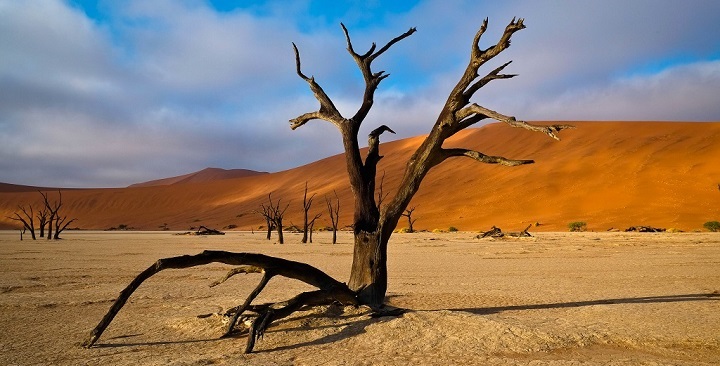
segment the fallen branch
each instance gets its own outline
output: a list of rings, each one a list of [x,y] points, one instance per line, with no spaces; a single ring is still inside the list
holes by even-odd
[[[224,335],[230,334],[237,320],[245,310],[249,309],[260,313],[250,328],[245,353],[251,352],[257,339],[261,337],[272,321],[286,317],[306,305],[311,306],[324,305],[338,302],[344,305],[358,305],[356,294],[347,287],[347,285],[334,279],[322,271],[308,264],[254,253],[238,253],[222,251],[205,251],[196,255],[187,255],[160,259],[137,276],[121,293],[102,320],[91,332],[89,338],[82,344],[87,349],[94,345],[135,290],[147,279],[165,269],[175,269],[188,268],[216,262],[241,266],[236,273],[257,272],[259,268],[263,273],[262,280],[236,312]],[[270,279],[276,275],[299,280],[318,288],[318,290],[303,293],[287,301],[261,306],[251,306],[250,304],[261,291]],[[232,270],[225,278],[232,277]]]
[[[664,232],[667,230],[664,228],[659,228],[647,226],[633,226],[625,230],[625,232]]]
[[[523,231],[515,232],[509,232],[505,233],[499,228],[495,226],[492,227],[491,230],[482,233],[476,236],[477,239],[480,239],[488,237],[494,238],[513,237],[533,237],[528,231],[532,224],[526,227]]]

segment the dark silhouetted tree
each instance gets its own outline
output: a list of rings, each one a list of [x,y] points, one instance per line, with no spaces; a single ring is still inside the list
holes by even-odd
[[[337,195],[336,191],[333,191],[335,198],[335,203],[334,205],[332,199],[326,196],[325,198],[332,227],[333,234],[332,237],[332,244],[336,244],[337,240],[337,234],[339,219],[340,205],[340,201]]]
[[[406,217],[408,221],[408,232],[413,234],[414,230],[414,223],[415,223],[417,219],[412,219],[412,215],[416,208],[412,207],[413,208],[406,209],[402,216]]]
[[[23,232],[30,231],[32,239],[35,240],[37,239],[35,232],[34,221],[34,214],[32,206],[28,204],[27,208],[24,206],[18,206],[19,211],[14,212],[14,216],[9,216],[8,218],[15,221],[19,221],[23,225],[21,231],[21,241],[23,238]]]

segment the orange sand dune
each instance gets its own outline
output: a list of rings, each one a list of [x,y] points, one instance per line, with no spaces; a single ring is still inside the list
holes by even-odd
[[[461,230],[483,230],[495,225],[507,230],[517,230],[535,222],[541,225],[530,230],[566,230],[570,221],[586,221],[589,229],[601,231],[638,225],[645,225],[686,230],[700,229],[705,221],[720,220],[720,123],[662,122],[579,122],[576,129],[561,132],[562,141],[555,141],[542,134],[512,128],[503,124],[493,124],[462,132],[447,144],[476,149],[484,153],[512,158],[535,159],[536,164],[514,167],[484,165],[465,158],[455,158],[432,169],[410,206],[415,206],[416,228],[429,230],[453,226]],[[348,185],[343,156],[338,155],[287,171],[240,178],[171,185],[109,189],[70,190],[63,193],[64,210],[82,228],[104,229],[122,224],[141,230],[155,230],[166,224],[171,230],[184,230],[201,225],[217,228],[237,225],[238,229],[248,230],[264,224],[260,216],[254,212],[270,193],[289,205],[284,223],[301,225],[302,199],[305,181],[316,198],[311,213],[324,212],[316,227],[328,224],[324,198],[336,190],[341,202],[341,225],[350,225],[352,217],[352,200]],[[378,171],[385,172],[384,192],[392,194],[400,180],[406,161],[424,137],[415,137],[383,144],[381,148],[382,159]],[[6,218],[14,212],[18,204],[39,203],[37,192],[1,192],[0,197],[0,228],[14,228],[16,223]]]
[[[142,187],[177,184],[200,183],[217,180],[240,178],[257,175],[268,174],[265,172],[260,172],[244,169],[229,169],[229,170],[218,168],[206,168],[200,171],[179,176],[155,180],[130,185],[129,187]]]

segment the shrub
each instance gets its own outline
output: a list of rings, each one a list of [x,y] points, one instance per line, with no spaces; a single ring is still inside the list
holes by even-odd
[[[568,224],[569,231],[574,232],[578,232],[585,231],[587,228],[587,224],[584,222],[579,221],[575,222],[572,222]]]
[[[444,231],[444,230],[436,228],[437,229],[433,229],[432,232],[435,233],[443,233]]]
[[[712,232],[720,232],[720,222],[716,221],[710,221],[703,224],[703,227]]]
[[[399,229],[394,232],[398,233],[411,233],[410,229],[406,227]]]
[[[456,232],[459,230],[456,227],[452,226],[448,228],[448,232]]]

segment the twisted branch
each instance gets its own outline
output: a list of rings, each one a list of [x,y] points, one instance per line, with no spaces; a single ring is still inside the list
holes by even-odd
[[[249,307],[251,302],[264,287],[268,280],[276,275],[299,280],[318,288],[316,296],[294,300],[291,307],[283,307],[285,303],[278,303],[281,309],[275,309],[272,304],[264,309],[275,314],[260,314],[267,319],[278,319],[283,316],[287,316],[301,306],[298,302],[305,299],[305,305],[311,305],[317,303],[320,298],[327,301],[337,301],[344,304],[354,305],[358,304],[355,293],[349,289],[347,285],[334,279],[320,270],[308,264],[260,254],[248,253],[238,253],[222,251],[205,251],[196,255],[186,255],[161,259],[156,262],[138,275],[120,294],[107,313],[100,322],[91,332],[87,340],[83,343],[84,347],[89,348],[93,346],[121,309],[135,290],[145,281],[162,270],[188,268],[216,262],[234,265],[262,268],[265,273],[260,283],[250,295],[235,316],[235,321],[245,309]],[[251,331],[246,351],[250,352],[256,340],[269,325],[269,321],[258,331]]]

